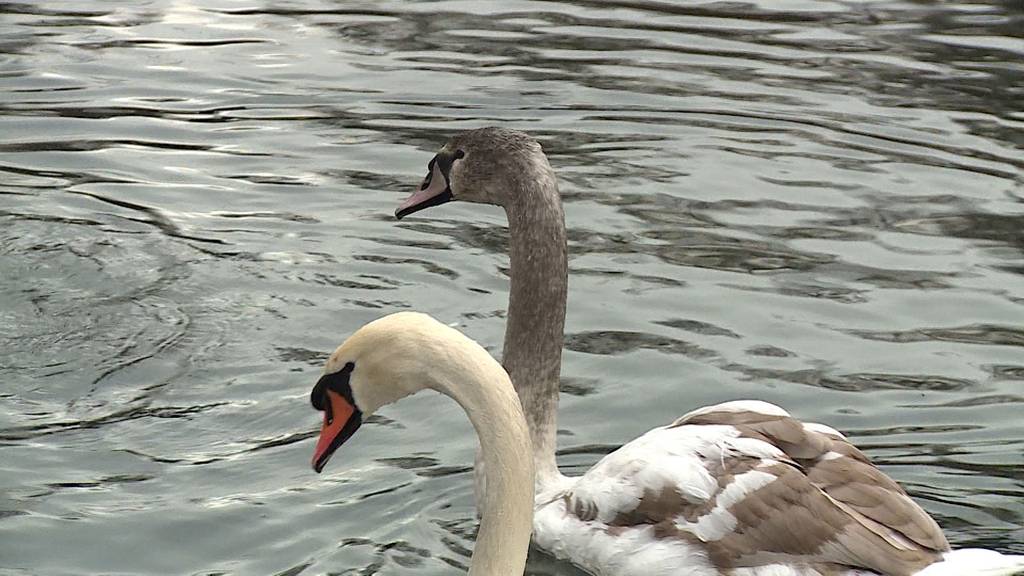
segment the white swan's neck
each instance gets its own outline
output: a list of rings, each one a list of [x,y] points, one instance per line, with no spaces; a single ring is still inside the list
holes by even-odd
[[[478,346],[462,346],[452,343],[446,355],[448,362],[445,366],[432,367],[435,388],[456,400],[466,412],[478,435],[487,491],[480,507],[481,521],[470,569],[469,576],[522,576],[531,535],[534,497],[534,477],[528,430],[518,398],[505,371],[487,352]]]
[[[537,490],[541,491],[561,478],[555,460],[559,382],[567,290],[567,246],[563,211],[554,173],[544,156],[540,155],[540,160],[533,165],[538,169],[525,173],[510,192],[506,213],[509,220],[511,284],[502,363],[509,374],[521,401],[529,425],[537,477]]]

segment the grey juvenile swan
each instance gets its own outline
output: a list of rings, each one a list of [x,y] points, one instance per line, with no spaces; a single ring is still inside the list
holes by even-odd
[[[518,399],[504,370],[483,348],[459,332],[424,314],[403,311],[369,323],[352,335],[329,357],[322,376],[311,392],[311,402],[315,408],[324,412],[324,421],[312,462],[314,469],[319,473],[335,451],[358,430],[364,418],[381,407],[424,389],[437,391],[456,400],[466,412],[479,437],[480,449],[491,488],[481,504],[481,522],[469,572],[470,576],[521,576],[524,570],[530,539],[534,481],[527,428]]]
[[[666,426],[656,428],[607,455],[581,477],[563,477],[555,463],[557,398],[567,281],[566,236],[556,178],[539,144],[524,133],[498,128],[484,128],[455,135],[430,162],[422,186],[395,211],[398,218],[454,199],[503,206],[509,220],[511,284],[503,362],[521,399],[532,438],[536,477],[534,539],[540,547],[597,575],[784,576],[944,576],[1012,574],[1024,568],[1024,557],[977,549],[952,550],[938,525],[838,431],[820,424],[803,423],[775,405],[757,401],[736,401],[697,409]]]

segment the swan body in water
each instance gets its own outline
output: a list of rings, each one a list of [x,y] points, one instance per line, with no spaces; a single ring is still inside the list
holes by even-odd
[[[455,135],[430,162],[422,186],[395,210],[398,218],[456,199],[502,206],[509,220],[511,290],[502,362],[520,398],[529,430],[536,473],[533,528],[535,542],[543,549],[599,576],[869,576],[944,576],[1013,574],[1024,569],[1024,557],[977,549],[953,550],[933,519],[838,431],[820,424],[803,423],[775,405],[757,401],[736,401],[697,409],[620,447],[580,477],[562,476],[555,462],[557,401],[567,286],[566,232],[556,177],[539,143],[524,133],[498,128],[484,128]],[[495,488],[486,453],[478,461],[478,496],[486,506]]]

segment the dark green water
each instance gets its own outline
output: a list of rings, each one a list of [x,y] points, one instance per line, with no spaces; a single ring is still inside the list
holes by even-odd
[[[387,408],[318,477],[308,468],[318,421],[307,400],[324,356],[361,323],[393,311],[416,308],[458,325],[493,351],[500,350],[507,290],[504,221],[498,209],[452,204],[396,224],[389,214],[420,180],[435,149],[455,130],[497,123],[539,136],[560,176],[570,234],[571,277],[560,438],[566,472],[582,470],[611,448],[698,405],[745,397],[762,398],[847,432],[940,521],[953,543],[1024,553],[1024,8],[1020,2],[834,2],[803,0],[744,2],[395,2],[175,0],[126,2],[0,2],[0,575],[165,574],[459,574],[473,542],[472,430],[452,403],[429,395]],[[530,571],[566,575],[574,571],[538,555]]]

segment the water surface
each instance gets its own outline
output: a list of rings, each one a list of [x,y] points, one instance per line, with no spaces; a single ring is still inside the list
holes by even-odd
[[[570,236],[571,272],[560,433],[564,471],[579,472],[625,440],[702,404],[755,396],[845,431],[937,518],[953,544],[1024,553],[1024,131],[1024,8],[1015,0],[949,3],[789,0],[750,2],[395,2],[176,0],[132,2],[0,2],[0,573],[23,575],[144,574],[460,574],[476,527],[471,492],[472,430],[451,401],[427,395],[384,409],[319,477],[308,466],[318,419],[306,400],[326,354],[358,326],[385,313],[415,308],[459,326],[494,352],[500,351],[507,290],[504,217],[496,208],[451,204],[396,223],[390,214],[425,174],[426,163],[450,133],[494,124],[525,130],[540,138],[560,178]],[[572,575],[573,569],[535,553],[530,573]]]

